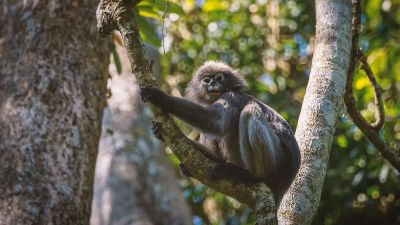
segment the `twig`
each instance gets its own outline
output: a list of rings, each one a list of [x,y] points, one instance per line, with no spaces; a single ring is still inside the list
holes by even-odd
[[[377,82],[373,72],[368,64],[367,59],[363,54],[358,45],[360,23],[361,7],[360,0],[353,0],[352,3],[353,9],[352,32],[352,49],[347,79],[346,90],[344,98],[346,109],[349,115],[358,128],[361,130],[382,155],[387,160],[400,172],[400,156],[398,155],[398,151],[392,148],[380,137],[379,133],[384,124],[384,109],[382,97],[382,90]],[[354,73],[357,60],[361,62],[361,69],[364,70],[374,90],[374,103],[376,107],[376,121],[371,124],[362,116],[357,106],[357,102],[354,96],[353,87]]]
[[[162,40],[163,52],[165,56],[165,49],[164,34],[165,23],[165,19],[167,12],[167,11],[169,4],[169,0],[166,0],[166,2],[164,12],[162,18]]]
[[[377,108],[375,118],[376,116],[376,120],[372,125],[371,123],[371,127],[378,131],[381,130],[384,124],[384,115],[385,115],[383,102],[382,97],[382,89],[377,82],[373,72],[370,67],[370,66],[367,61],[367,59],[360,50],[359,53],[359,60],[361,63],[361,69],[363,69],[368,77],[370,82],[373,86],[374,92],[374,97],[375,101],[374,103],[376,107]]]

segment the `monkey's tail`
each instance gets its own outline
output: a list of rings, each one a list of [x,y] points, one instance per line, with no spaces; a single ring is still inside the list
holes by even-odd
[[[263,114],[262,110],[258,104],[254,102],[245,106],[240,115],[239,127],[240,139],[240,149],[242,158],[246,167],[255,177],[263,179],[270,179],[272,174],[275,174],[279,159],[280,143],[279,139]]]

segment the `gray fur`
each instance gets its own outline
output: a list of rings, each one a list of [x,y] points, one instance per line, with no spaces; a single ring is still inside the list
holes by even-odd
[[[221,62],[208,61],[198,69],[189,85],[187,93],[192,101],[169,96],[157,89],[150,89],[142,90],[142,96],[163,109],[166,113],[171,113],[201,131],[198,149],[211,159],[217,162],[226,162],[234,165],[235,171],[241,171],[242,177],[251,176],[263,181],[269,185],[273,192],[277,205],[293,180],[300,166],[300,155],[299,148],[289,125],[280,115],[271,108],[253,97],[243,93],[246,83],[238,71]],[[224,75],[224,79],[217,84],[222,87],[221,93],[209,93],[210,84],[201,83],[202,76],[215,74],[221,71]],[[236,173],[232,176],[240,176]]]
[[[251,103],[244,107],[240,115],[239,128],[240,148],[241,156],[244,162],[245,167],[250,170],[252,174],[258,178],[270,178],[276,171],[279,160],[279,152],[281,148],[279,140],[277,136],[269,124],[264,117],[261,109],[259,105],[255,103]]]
[[[229,90],[244,91],[248,85],[238,70],[234,70],[226,64],[222,62],[214,61],[207,61],[195,72],[192,81],[190,82],[186,91],[186,96],[190,99],[202,104],[208,104],[212,103],[215,99],[209,99],[206,94],[206,90],[201,84],[201,79],[206,75],[211,75],[220,72],[224,73],[226,75],[227,87],[225,87]]]

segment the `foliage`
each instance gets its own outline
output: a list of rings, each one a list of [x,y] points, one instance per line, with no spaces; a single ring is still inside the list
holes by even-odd
[[[141,37],[146,44],[155,46],[156,47],[160,47],[162,43],[162,38],[163,32],[158,32],[158,26],[164,28],[164,20],[167,13],[173,13],[176,15],[181,15],[183,12],[182,8],[174,2],[167,0],[142,0],[132,9],[132,13],[136,15],[137,21],[139,26],[139,30]],[[113,45],[112,52],[112,56],[115,62],[117,72],[120,74],[122,70],[122,65],[121,65],[119,56]],[[123,44],[118,35],[114,35],[114,42],[115,42],[121,45]]]
[[[162,58],[164,89],[175,95],[181,95],[196,68],[208,59],[216,59],[224,61],[239,69],[249,83],[248,92],[273,107],[287,119],[295,128],[306,86],[311,62],[315,32],[314,4],[307,1],[291,0],[282,2],[278,0],[261,0],[253,1],[183,0],[179,2],[147,0],[138,5],[139,15],[154,19],[141,24],[141,35],[149,43],[160,47],[161,31],[152,30],[158,25],[165,24],[165,54]],[[347,117],[343,108],[343,115],[339,118],[323,192],[318,213],[312,224],[400,224],[400,186],[399,175],[379,156],[374,148]],[[400,0],[363,0],[362,29],[360,43],[383,89],[386,112],[386,122],[382,135],[394,145],[400,146],[400,42]],[[195,224],[252,224],[254,220],[253,212],[239,203],[214,191],[195,181],[184,179],[183,184],[185,196],[192,206]],[[374,115],[372,90],[365,75],[358,71],[355,80],[354,87],[363,115],[372,120]],[[167,12],[163,23],[164,10],[168,3]],[[191,132],[190,128],[182,126],[185,132]]]

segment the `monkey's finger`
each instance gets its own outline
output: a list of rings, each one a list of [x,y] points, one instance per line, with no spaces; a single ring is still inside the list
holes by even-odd
[[[152,133],[153,133],[155,137],[164,142],[164,140],[161,134],[161,130],[160,130],[162,126],[162,123],[159,122],[155,120],[153,120],[152,123]]]
[[[160,124],[162,123],[154,119],[152,121],[152,125],[153,127],[158,126],[162,125]]]
[[[158,139],[163,142],[165,142],[164,138],[163,137],[160,133],[153,131],[153,135]]]

